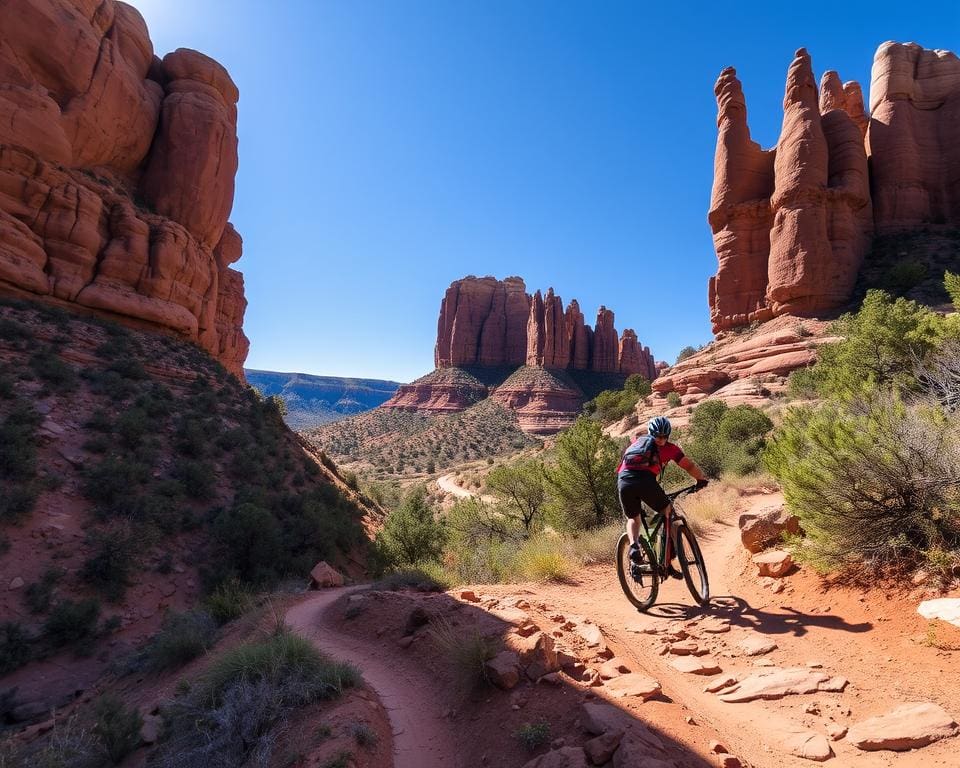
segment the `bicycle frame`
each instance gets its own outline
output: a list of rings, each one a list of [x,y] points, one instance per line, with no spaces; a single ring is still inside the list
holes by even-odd
[[[665,576],[667,566],[672,558],[673,536],[666,534],[672,523],[670,512],[674,505],[675,500],[681,496],[696,489],[696,484],[687,487],[666,495],[671,504],[662,512],[656,512],[650,522],[649,528],[645,516],[641,515],[641,520],[647,539],[658,558],[657,566],[661,576]],[[660,547],[656,546],[659,539]]]

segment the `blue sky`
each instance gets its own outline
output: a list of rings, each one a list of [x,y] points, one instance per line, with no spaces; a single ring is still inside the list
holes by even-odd
[[[132,0],[146,19],[159,56],[180,46],[198,49],[224,64],[239,87],[240,168],[232,220],[244,239],[243,271],[249,303],[244,327],[252,342],[247,367],[408,381],[431,370],[439,304],[449,282],[467,275],[523,276],[530,291],[552,287],[566,302],[577,297],[589,323],[602,303],[615,311],[618,331],[631,326],[658,357],[672,362],[681,347],[710,340],[706,286],[717,265],[705,212],[709,203],[716,129],[713,84],[722,67],[734,65],[743,81],[753,138],[769,148],[779,133],[785,73],[796,47],[808,47],[818,76],[828,68],[860,81],[867,95],[873,52],[884,40],[915,41],[929,48],[960,49],[960,2],[732,3],[565,2],[485,0]]]

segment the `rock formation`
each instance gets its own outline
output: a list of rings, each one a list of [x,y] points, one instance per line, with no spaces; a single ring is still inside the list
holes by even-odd
[[[469,276],[451,283],[441,303],[434,363],[438,368],[464,366],[529,366],[627,374],[639,373],[652,379],[656,376],[657,368],[648,348],[641,347],[633,330],[627,329],[619,340],[614,324],[614,313],[604,307],[599,309],[595,331],[585,324],[583,315],[576,300],[571,301],[565,311],[561,298],[550,287],[544,297],[539,290],[532,297],[526,293],[524,281],[518,277],[509,277],[502,281],[493,278]]]
[[[635,332],[628,328],[618,340],[613,311],[600,306],[595,330],[586,325],[577,300],[572,300],[566,308],[552,289],[528,295],[522,278],[467,277],[450,284],[441,303],[435,352],[436,370],[398,389],[395,395],[380,407],[441,414],[459,412],[489,397],[515,413],[521,430],[534,434],[551,434],[572,423],[585,401],[603,389],[621,387],[626,376],[638,373],[652,380],[660,371],[648,347],[642,347]]]
[[[825,72],[818,90],[809,53],[800,48],[788,69],[782,130],[776,148],[764,151],[750,137],[742,88],[733,68],[724,69],[717,82],[718,128],[714,181],[709,217],[719,266],[708,287],[714,333],[781,315],[816,317],[846,305],[874,233],[927,225],[960,226],[960,72],[960,61],[953,53],[926,50],[914,44],[886,43],[879,48],[873,64],[870,117],[865,116],[861,89],[855,81],[842,84],[837,72]]]
[[[240,377],[249,344],[241,329],[245,305],[242,275],[229,267],[241,256],[242,240],[229,223],[237,164],[237,89],[224,68],[201,53],[181,48],[160,60],[154,54],[144,21],[134,8],[114,0],[13,0],[0,4],[0,162],[0,291],[23,294],[177,334],[197,343]]]

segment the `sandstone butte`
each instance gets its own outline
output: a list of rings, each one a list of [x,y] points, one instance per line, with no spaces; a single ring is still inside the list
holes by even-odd
[[[775,148],[764,150],[751,139],[742,89],[734,68],[723,69],[715,87],[718,108],[714,182],[708,218],[719,263],[718,272],[709,282],[709,303],[714,333],[783,315],[819,317],[846,305],[874,235],[928,228],[960,226],[960,61],[952,52],[925,49],[918,45],[886,42],[875,53],[871,76],[869,116],[865,114],[861,87],[855,82],[842,83],[836,71],[825,72],[817,86],[809,53],[800,48],[787,71],[782,130]]]
[[[229,266],[241,257],[242,240],[229,222],[237,163],[237,88],[222,65],[195,50],[179,49],[160,59],[155,55],[144,20],[134,8],[116,0],[16,0],[0,3],[0,241],[0,291],[107,316],[135,326],[157,329],[192,340],[240,378],[249,343],[241,327],[246,306],[242,274]]]
[[[521,277],[496,278],[471,276],[452,282],[441,303],[435,352],[436,371],[399,388],[395,396],[380,407],[432,412],[457,412],[489,396],[517,414],[522,430],[549,435],[570,423],[583,404],[585,393],[571,376],[580,372],[605,375],[618,386],[626,376],[637,373],[652,380],[659,370],[648,347],[643,347],[632,328],[618,336],[612,311],[601,305],[594,328],[586,324],[577,301],[573,299],[566,308],[551,287],[544,296],[538,289],[531,297]],[[483,377],[483,369],[502,372],[502,376]]]

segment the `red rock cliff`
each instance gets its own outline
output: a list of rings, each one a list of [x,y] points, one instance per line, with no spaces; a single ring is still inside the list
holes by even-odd
[[[641,347],[633,330],[625,330],[622,339],[618,339],[613,312],[602,306],[598,313],[596,331],[586,326],[577,302],[573,299],[565,311],[562,299],[549,288],[545,297],[538,290],[532,297],[526,293],[524,281],[516,276],[500,281],[494,278],[469,276],[450,284],[441,303],[434,363],[438,368],[462,366],[526,366],[629,374],[640,373],[654,379],[657,370],[648,348]]]
[[[714,333],[784,314],[814,317],[843,306],[848,300],[874,233],[926,225],[960,226],[960,60],[950,52],[926,50],[914,44],[886,43],[879,48],[874,60],[871,88],[871,116],[866,118],[859,84],[842,84],[836,72],[825,72],[818,90],[809,53],[800,48],[788,69],[782,130],[776,148],[764,151],[750,138],[741,86],[732,67],[724,70],[717,82],[718,130],[713,191],[709,215],[719,267],[708,288]]]
[[[6,0],[0,4],[0,268],[0,288],[101,312],[135,324],[162,328],[196,342],[240,377],[249,344],[241,328],[245,308],[242,275],[229,266],[241,257],[242,240],[229,223],[237,164],[237,89],[224,68],[203,54],[183,48],[157,59],[141,15],[129,5],[111,0]]]

